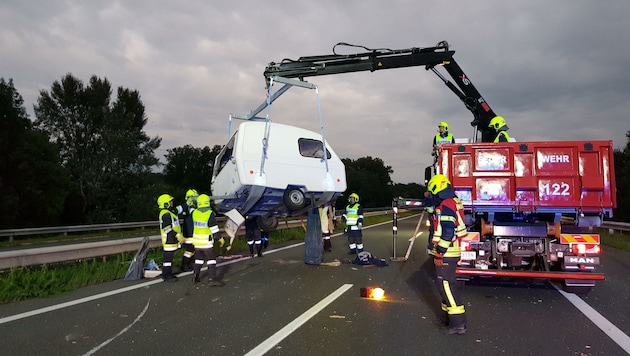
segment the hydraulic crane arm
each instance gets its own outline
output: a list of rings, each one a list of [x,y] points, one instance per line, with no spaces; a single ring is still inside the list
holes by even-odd
[[[414,48],[396,50],[386,49],[372,49],[343,43],[339,43],[333,47],[333,54],[315,56],[301,57],[296,60],[285,59],[278,63],[270,62],[263,73],[268,86],[273,77],[296,78],[302,81],[306,77],[366,71],[374,72],[378,70],[422,66],[427,70],[432,70],[460,99],[473,114],[474,119],[471,123],[481,135],[481,141],[486,142],[493,142],[495,131],[487,127],[495,114],[453,58],[454,51],[450,50],[447,41],[441,41],[434,47]],[[334,49],[338,46],[348,46],[364,48],[366,52],[351,54],[336,54]],[[440,66],[444,68],[456,84],[451,82],[436,69]]]

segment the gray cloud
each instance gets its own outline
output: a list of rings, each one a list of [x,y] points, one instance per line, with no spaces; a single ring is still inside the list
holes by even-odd
[[[297,57],[332,53],[332,45],[341,41],[369,47],[395,49],[432,46],[445,39],[456,52],[455,58],[494,110],[508,120],[511,134],[519,140],[614,140],[615,148],[623,147],[627,141],[630,85],[628,39],[630,2],[614,0],[604,3],[582,0],[563,0],[550,3],[543,0],[424,2],[402,0],[380,1],[240,1],[236,2],[147,0],[108,2],[62,1],[30,2],[11,0],[0,3],[0,76],[13,79],[31,114],[40,90],[49,90],[52,83],[68,72],[86,82],[92,75],[108,78],[113,85],[139,90],[148,112],[147,134],[163,138],[160,154],[171,148],[188,144],[198,147],[226,143],[229,113],[246,114],[265,100],[263,71],[268,62]],[[422,169],[430,163],[430,143],[438,121],[447,120],[457,137],[471,137],[471,113],[433,74],[420,67],[386,71],[355,73],[306,79],[318,85],[326,138],[341,157],[378,156],[394,169],[394,182],[421,182]],[[319,131],[315,92],[293,87],[271,107],[270,119]]]

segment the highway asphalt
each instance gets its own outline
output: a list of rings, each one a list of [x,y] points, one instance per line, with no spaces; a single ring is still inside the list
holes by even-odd
[[[439,300],[434,284],[431,262],[426,255],[426,233],[417,238],[408,261],[392,263],[392,222],[364,229],[365,249],[377,257],[388,259],[389,266],[383,267],[342,264],[338,266],[313,266],[304,263],[304,245],[298,242],[270,246],[263,257],[235,259],[219,267],[226,286],[193,285],[190,273],[183,274],[177,283],[165,283],[158,279],[110,282],[54,297],[0,305],[0,349],[3,355],[55,354],[60,355],[128,355],[132,354],[177,355],[562,355],[627,355],[630,351],[630,253],[605,248],[600,261],[607,280],[601,282],[586,296],[563,293],[546,281],[483,280],[467,284],[461,291],[468,317],[468,332],[464,335],[446,335],[435,323]],[[418,216],[398,220],[397,256],[404,256],[418,221]],[[332,252],[323,254],[323,263],[348,258],[344,236],[334,236]],[[381,286],[386,292],[386,300],[378,301],[361,298],[360,288]]]

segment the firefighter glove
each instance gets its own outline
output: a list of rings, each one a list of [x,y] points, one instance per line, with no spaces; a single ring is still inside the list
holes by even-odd
[[[176,236],[176,238],[180,244],[181,243],[184,242],[184,238],[182,234],[181,233],[177,233]]]
[[[225,240],[222,236],[218,241],[220,245],[221,248],[224,246]]]

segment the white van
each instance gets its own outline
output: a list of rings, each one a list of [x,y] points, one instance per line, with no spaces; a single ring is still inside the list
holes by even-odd
[[[239,125],[238,129],[216,157],[211,185],[213,199],[217,210],[223,214],[235,209],[243,216],[256,216],[260,227],[267,231],[275,229],[278,217],[297,215],[335,199],[347,189],[345,166],[330,146],[326,143],[326,157],[324,153],[322,138],[320,134],[301,128],[277,123],[258,121],[245,121]],[[266,160],[262,159],[265,153]]]

